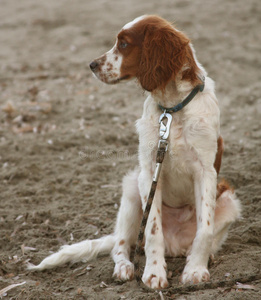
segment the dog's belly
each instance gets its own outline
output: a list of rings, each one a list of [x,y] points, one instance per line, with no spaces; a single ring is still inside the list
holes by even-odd
[[[190,205],[185,205],[181,207],[177,208],[170,207],[163,204],[162,207],[162,225],[164,237],[165,245],[165,250],[167,255],[175,256],[182,255],[187,255],[190,250],[193,241],[195,237],[197,225],[196,222],[196,215],[195,208]]]

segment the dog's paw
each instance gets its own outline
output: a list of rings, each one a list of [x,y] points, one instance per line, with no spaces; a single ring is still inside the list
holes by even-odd
[[[210,276],[209,272],[206,267],[201,266],[193,267],[188,264],[190,263],[188,263],[185,268],[182,274],[181,278],[181,282],[184,284],[188,283],[195,284],[201,282],[205,282],[210,280]]]
[[[156,289],[167,288],[168,284],[166,272],[165,267],[166,269],[166,264],[162,265],[160,265],[154,264],[154,265],[147,267],[146,265],[142,278],[142,280],[145,285],[153,289]]]
[[[121,260],[121,261],[116,263],[115,266],[113,276],[122,281],[132,280],[134,276],[134,265],[129,261],[125,260]]]

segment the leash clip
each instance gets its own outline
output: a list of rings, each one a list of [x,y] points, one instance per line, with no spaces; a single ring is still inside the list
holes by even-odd
[[[167,114],[165,109],[164,113],[162,113],[159,119],[160,128],[160,132],[159,134],[161,139],[166,140],[168,138],[170,130],[170,126],[172,121],[172,115],[168,113]],[[167,119],[166,126],[163,121],[165,119]]]

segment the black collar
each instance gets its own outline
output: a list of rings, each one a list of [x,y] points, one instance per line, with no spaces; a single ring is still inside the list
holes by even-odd
[[[204,89],[205,85],[205,77],[204,77],[200,80],[202,80],[202,83],[196,86],[186,98],[180,103],[175,106],[170,108],[166,108],[158,104],[159,108],[164,112],[169,113],[177,112],[179,111],[187,105],[196,95],[200,90],[201,93]]]

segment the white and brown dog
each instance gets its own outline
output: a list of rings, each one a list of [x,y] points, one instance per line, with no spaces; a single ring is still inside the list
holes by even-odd
[[[145,244],[146,264],[142,279],[145,284],[152,288],[164,288],[168,286],[166,271],[165,255],[175,256],[186,255],[187,259],[181,278],[182,283],[207,281],[210,277],[207,265],[210,255],[215,253],[225,241],[229,227],[240,215],[240,203],[227,183],[223,182],[217,184],[217,175],[220,168],[223,149],[223,141],[220,135],[220,112],[214,90],[214,83],[207,75],[205,70],[196,59],[195,52],[188,38],[165,20],[157,16],[142,16],[125,25],[119,33],[114,48],[89,64],[93,72],[102,82],[113,84],[133,78],[137,79],[140,84],[149,94],[144,104],[143,116],[136,122],[139,135],[139,167],[123,178],[123,193],[114,233],[95,240],[88,240],[72,245],[63,246],[60,251],[49,256],[36,266],[30,265],[30,269],[41,270],[53,267],[69,261],[74,262],[93,259],[100,254],[112,253],[115,266],[113,275],[123,281],[133,279],[134,268],[130,258],[130,251],[137,238],[142,215],[142,211],[145,207],[153,176],[159,133],[158,119],[162,112],[158,106],[173,107],[179,103],[201,82],[200,78],[205,77],[205,88],[183,109],[173,115],[169,138],[169,149],[166,155],[145,232]]]

